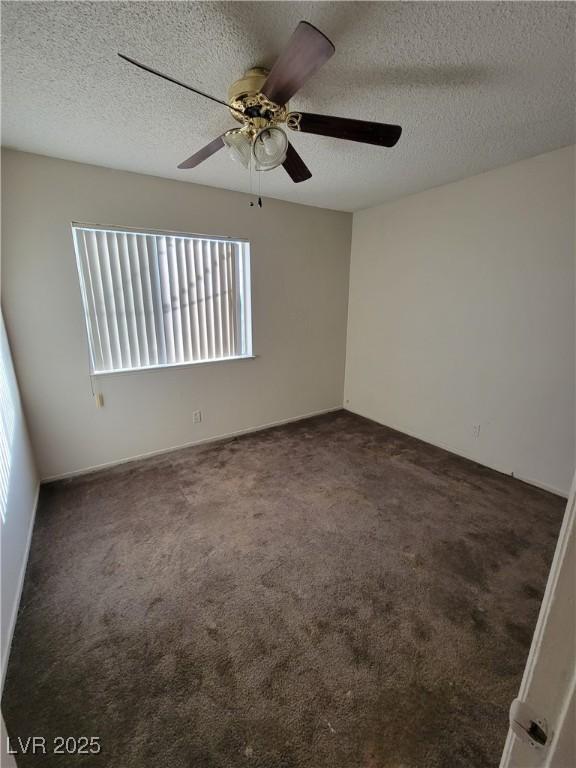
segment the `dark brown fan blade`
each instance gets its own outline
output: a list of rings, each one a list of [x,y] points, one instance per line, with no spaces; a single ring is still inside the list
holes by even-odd
[[[282,165],[295,183],[299,183],[308,179],[311,178],[312,174],[298,153],[289,142],[286,158]]]
[[[221,135],[177,166],[180,169],[187,169],[194,168],[215,153],[224,146],[223,135]]]
[[[315,71],[333,55],[335,50],[334,46],[329,39],[312,25],[304,21],[300,21],[286,47],[278,58],[268,76],[262,89],[262,93],[271,101],[277,104],[284,105],[299,90]]]
[[[315,134],[364,143],[387,147],[393,147],[399,140],[402,130],[401,126],[366,121],[307,113],[292,112],[288,116],[287,123],[288,127],[302,132]]]
[[[160,77],[166,80],[182,87],[194,93],[233,110],[239,114],[244,114],[240,111],[231,107],[225,102],[190,86],[174,78],[137,61],[125,55],[118,53],[119,57],[128,62],[145,71]]]

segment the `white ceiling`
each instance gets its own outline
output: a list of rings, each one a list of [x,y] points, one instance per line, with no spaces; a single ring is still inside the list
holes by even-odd
[[[356,210],[461,178],[575,142],[575,4],[548,2],[377,2],[3,2],[2,7],[2,117],[3,145],[72,160],[248,192],[249,175],[221,151],[195,170],[179,171],[176,165],[234,123],[224,108],[132,67],[115,56],[118,50],[225,100],[228,85],[252,65],[271,65],[300,18],[314,23],[333,40],[337,52],[293,99],[290,106],[307,111],[402,124],[404,131],[397,148],[387,149],[310,135],[291,134],[292,141],[313,173],[313,179],[295,186],[282,169],[262,174],[262,195],[330,208]]]

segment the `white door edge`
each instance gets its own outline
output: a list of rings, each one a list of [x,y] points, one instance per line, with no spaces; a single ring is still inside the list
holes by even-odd
[[[563,562],[570,541],[575,532],[576,502],[576,473],[573,478],[570,492],[548,580],[530,650],[519,691],[518,698],[526,701],[535,674],[551,610],[554,603]],[[512,750],[516,737],[509,728],[499,768],[512,768],[511,761]],[[566,679],[565,702],[565,707],[568,706],[572,685]],[[548,750],[546,756],[543,755],[543,765],[547,765],[552,758],[553,754],[552,750]]]

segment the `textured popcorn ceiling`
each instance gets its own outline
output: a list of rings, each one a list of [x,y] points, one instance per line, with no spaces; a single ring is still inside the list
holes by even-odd
[[[262,174],[262,195],[330,208],[356,210],[477,173],[574,142],[575,74],[575,4],[547,2],[473,3],[240,2],[6,2],[2,4],[2,143],[13,148],[89,163],[248,192],[250,176],[222,151],[194,170],[178,171],[177,164],[235,122],[220,106],[129,66],[115,56],[118,50],[224,99],[229,84],[252,65],[271,65],[300,18],[311,21],[334,41],[337,53],[290,102],[293,109],[402,124],[404,133],[396,149],[386,149],[316,136],[290,133],[294,144],[310,168],[314,178],[296,186],[282,169]]]

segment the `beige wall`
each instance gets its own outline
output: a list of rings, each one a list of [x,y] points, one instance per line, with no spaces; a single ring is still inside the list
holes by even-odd
[[[3,307],[27,416],[42,479],[158,450],[341,406],[343,389],[351,227],[352,215],[266,199],[263,209],[250,208],[248,195],[4,150],[2,171]],[[97,409],[91,395],[85,334],[70,226],[75,221],[248,238],[251,242],[254,359],[99,377],[105,408]],[[192,424],[192,410],[202,409],[202,423]]]
[[[263,210],[250,208],[246,195],[4,150],[3,155],[3,307],[33,441],[43,479],[342,405],[351,215],[266,199]],[[506,472],[566,493],[574,462],[574,148],[567,148],[381,206],[354,214],[345,395],[347,408]],[[97,410],[89,388],[85,335],[69,225],[71,220],[244,237],[251,239],[255,360],[101,377],[105,408]],[[203,423],[192,424],[191,411],[202,409]]]
[[[393,427],[472,458],[484,464],[566,494],[574,467],[574,147],[555,151],[461,181],[354,214],[345,393],[345,407]],[[474,425],[481,425],[476,437]]]

